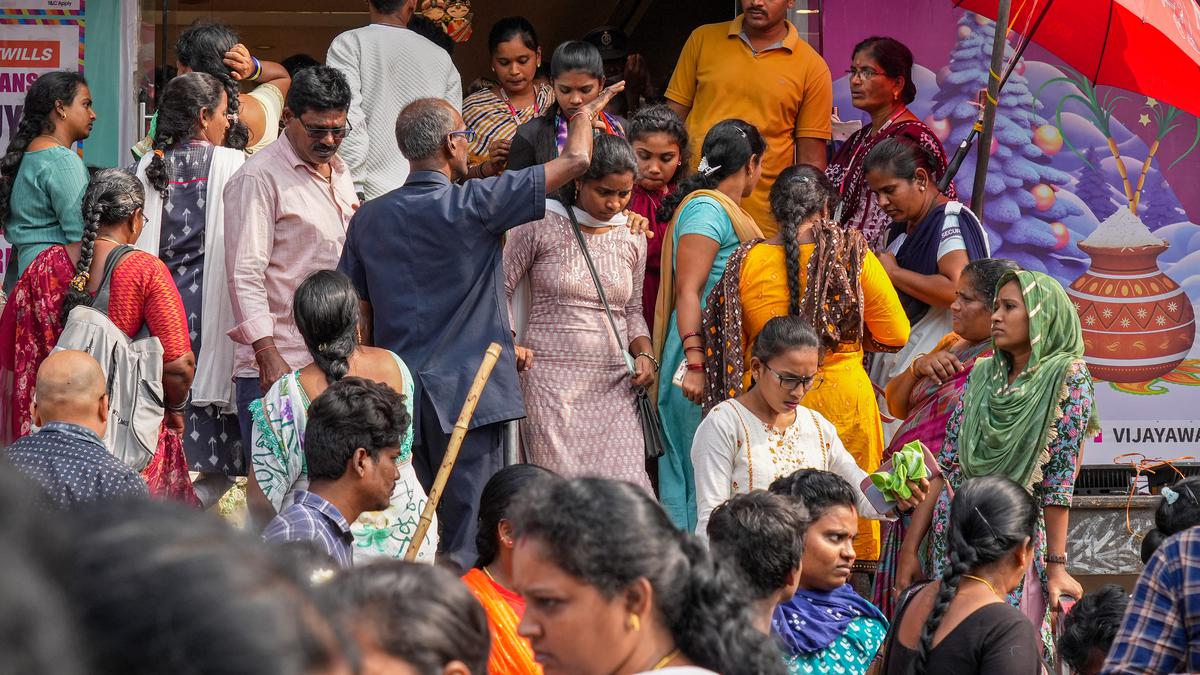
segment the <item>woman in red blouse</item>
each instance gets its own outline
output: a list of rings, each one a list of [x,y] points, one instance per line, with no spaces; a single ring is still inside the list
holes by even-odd
[[[116,247],[134,242],[144,225],[142,184],[135,176],[118,169],[107,169],[95,173],[82,200],[85,223],[82,242],[53,246],[40,254],[21,277],[0,319],[0,385],[9,404],[0,406],[0,441],[5,443],[30,433],[32,422],[30,410],[37,368],[56,344],[71,308],[90,303],[100,285],[107,258]],[[152,493],[199,505],[191,486],[181,440],[184,429],[183,414],[170,410],[185,405],[196,367],[182,302],[167,268],[157,257],[139,250],[123,255],[112,274],[108,315],[114,324],[132,338],[146,325],[151,336],[158,337],[164,350],[163,386],[167,410],[156,454],[143,472]]]

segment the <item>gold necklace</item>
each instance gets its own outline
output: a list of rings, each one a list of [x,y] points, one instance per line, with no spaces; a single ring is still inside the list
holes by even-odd
[[[122,245],[123,243],[105,235],[98,235],[96,239],[107,241],[118,245]]]
[[[671,661],[679,655],[680,651],[677,647],[661,659],[652,667],[648,670],[654,671],[662,669]]]
[[[994,594],[1003,599],[1006,596],[998,592],[988,580],[974,575],[964,574],[963,577],[969,579],[982,583]]]
[[[50,134],[39,134],[36,138],[48,138],[54,141],[58,146],[63,147],[69,147],[69,145],[64,144],[56,137]]]

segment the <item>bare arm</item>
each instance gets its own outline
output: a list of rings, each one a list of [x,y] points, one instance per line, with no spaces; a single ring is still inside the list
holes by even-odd
[[[702,307],[703,300],[701,294],[720,248],[719,242],[699,234],[686,234],[680,237],[676,258],[675,290],[676,296],[676,323],[685,349],[683,358],[691,365],[704,363],[704,351],[694,349],[688,351],[687,347],[703,347],[704,341],[701,335],[685,337],[701,331]],[[689,369],[684,376],[683,391],[685,397],[697,404],[702,403],[705,383],[704,371],[700,369]]]
[[[969,261],[966,252],[962,250],[955,250],[942,257],[938,262],[939,273],[930,275],[922,274],[901,268],[896,261],[894,255],[884,253],[880,257],[880,261],[884,266],[890,279],[898,290],[929,305],[941,308],[948,308],[954,301],[958,280],[963,269]]]
[[[256,478],[255,470],[251,466],[247,477],[246,492],[247,508],[256,532],[261,531],[271,520],[276,514],[276,510],[264,493]]]
[[[691,108],[689,107],[668,99],[667,102],[667,106],[677,114],[681,119],[686,121]]]
[[[568,136],[562,152],[554,159],[546,163],[544,167],[547,194],[552,193],[586,172],[590,163],[593,140],[592,120],[600,113],[616,94],[624,90],[624,82],[622,81],[604,89],[596,99],[586,105],[568,121]]]
[[[823,139],[809,138],[796,138],[794,145],[794,164],[809,164],[823,171],[827,168],[827,141]]]
[[[195,375],[195,357],[193,352],[189,351],[178,358],[164,365],[163,378],[163,389],[166,405],[177,406],[187,400],[188,394]]]

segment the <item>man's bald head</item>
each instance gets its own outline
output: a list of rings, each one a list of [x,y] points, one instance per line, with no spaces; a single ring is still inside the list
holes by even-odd
[[[66,422],[88,427],[103,435],[107,419],[107,402],[100,401],[106,392],[106,384],[103,372],[97,361],[87,352],[72,350],[56,351],[45,359],[38,370],[36,384],[34,410],[35,423],[42,426],[50,422]]]

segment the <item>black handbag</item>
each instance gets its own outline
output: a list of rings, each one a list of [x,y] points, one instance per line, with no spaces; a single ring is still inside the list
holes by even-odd
[[[658,459],[666,453],[661,421],[657,407],[650,399],[644,386],[633,386],[639,420],[643,432],[645,455],[647,459]],[[608,302],[602,284],[595,267],[572,206],[565,205],[577,241],[590,272],[600,300],[603,306],[611,329],[620,347],[624,342]],[[626,351],[621,351],[632,376],[635,371]]]

